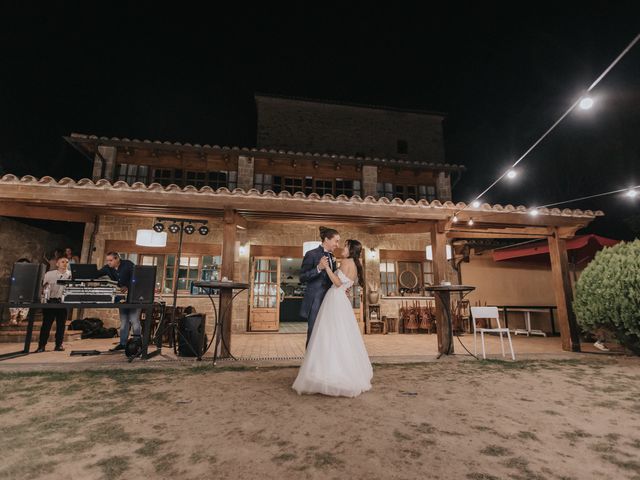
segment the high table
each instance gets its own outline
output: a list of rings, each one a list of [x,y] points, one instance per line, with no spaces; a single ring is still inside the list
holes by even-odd
[[[148,351],[151,333],[152,316],[154,304],[108,303],[4,303],[0,306],[11,308],[29,308],[29,312],[27,318],[27,328],[23,350],[0,355],[0,360],[29,354],[33,333],[35,310],[38,309],[66,308],[67,311],[75,309],[141,309],[145,311],[145,320],[142,335],[142,348],[141,359],[147,359],[157,355],[161,352],[161,335],[156,345],[156,350],[150,353]],[[158,326],[161,330],[162,325]]]
[[[451,293],[462,293],[461,298],[475,289],[475,287],[463,285],[437,285],[425,287],[425,290],[433,293],[437,301],[441,302],[441,307],[445,315],[445,321],[443,325],[437,324],[438,332],[441,328],[440,338],[442,343],[439,347],[440,352],[437,358],[440,358],[443,354],[450,355],[454,353],[452,338],[452,325],[451,302]]]
[[[215,342],[213,354],[213,363],[215,364],[219,354],[219,350],[221,342],[230,357],[235,359],[231,353],[229,347],[224,340],[224,336],[222,331],[225,319],[229,312],[235,297],[243,291],[249,288],[249,284],[245,283],[229,281],[201,281],[192,283],[194,286],[206,290],[214,308],[215,321],[214,328]],[[219,306],[216,310],[214,301],[212,297],[213,290],[219,290]],[[224,298],[228,299],[224,309],[222,303]],[[235,294],[232,291],[237,290]]]

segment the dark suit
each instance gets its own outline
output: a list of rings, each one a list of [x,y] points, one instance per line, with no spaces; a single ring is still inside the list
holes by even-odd
[[[303,299],[300,314],[301,317],[307,320],[308,325],[307,340],[307,345],[311,336],[316,317],[326,293],[333,283],[324,269],[318,272],[317,266],[323,256],[329,256],[329,252],[324,252],[324,248],[320,246],[315,249],[308,251],[305,255],[302,264],[300,275],[300,282],[307,285]],[[332,258],[332,271],[336,271],[336,265],[335,258]]]

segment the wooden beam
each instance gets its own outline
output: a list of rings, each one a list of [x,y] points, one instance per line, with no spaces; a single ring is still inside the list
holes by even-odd
[[[236,212],[234,217],[235,225],[239,228],[246,230],[247,228],[248,223],[246,218]]]
[[[430,232],[433,226],[433,222],[416,222],[412,223],[403,223],[370,227],[368,232],[372,234],[409,233],[426,233]]]
[[[550,229],[546,227],[536,227],[532,226],[524,227],[486,228],[466,228],[458,226],[447,230],[449,238],[456,236],[462,238],[497,238],[496,235],[500,236],[499,238],[515,238],[546,237],[551,235]]]
[[[566,240],[560,237],[558,229],[556,228],[553,236],[548,238],[550,256],[552,273],[552,283],[557,305],[558,320],[559,324],[563,350],[569,351],[580,352],[579,330],[572,306],[573,297],[566,245]]]
[[[237,213],[232,209],[228,207],[224,210],[223,232],[222,259],[220,275],[230,280],[234,280],[234,267],[237,220]],[[233,292],[227,289],[222,289],[220,295],[220,315],[224,315],[222,327],[222,337],[223,341],[220,347],[220,357],[224,358],[229,356],[231,347],[232,310],[232,298]]]
[[[0,206],[0,216],[40,219],[61,221],[74,222],[89,223],[93,221],[96,216],[89,211],[85,210],[80,211],[76,210],[45,207],[33,206],[28,206],[19,204],[3,203]]]
[[[492,233],[468,232],[453,232],[451,231],[446,233],[446,238],[469,239],[534,239],[545,238],[548,236],[517,234]]]
[[[446,235],[444,230],[445,222],[437,222],[432,225],[431,234],[431,242],[433,258],[433,268],[434,284],[437,285],[446,280],[447,265],[446,254]],[[437,326],[437,333],[438,349],[439,353],[453,353],[453,342],[451,342],[451,331],[441,302],[435,301],[435,311]],[[451,347],[449,351],[445,351],[450,344]]]
[[[178,242],[167,242],[166,247],[145,247],[137,245],[134,240],[119,240],[107,239],[105,242],[105,252],[110,251],[125,252],[143,254],[174,254],[178,249]],[[209,255],[216,256],[221,255],[222,248],[220,244],[196,243],[184,242],[182,248],[182,255]]]

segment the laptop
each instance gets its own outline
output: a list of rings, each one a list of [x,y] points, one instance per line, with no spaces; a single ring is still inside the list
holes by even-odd
[[[92,280],[96,278],[98,274],[98,270],[96,264],[82,264],[72,263],[69,265],[71,272],[71,278],[76,281],[83,280]]]

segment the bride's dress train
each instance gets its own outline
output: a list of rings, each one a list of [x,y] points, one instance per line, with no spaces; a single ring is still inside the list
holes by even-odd
[[[321,305],[303,362],[292,388],[300,394],[307,393],[319,393],[332,396],[354,397],[370,389],[373,370],[350,302],[345,292],[354,283],[339,269],[335,271],[342,283],[341,287],[332,286],[327,292]]]

